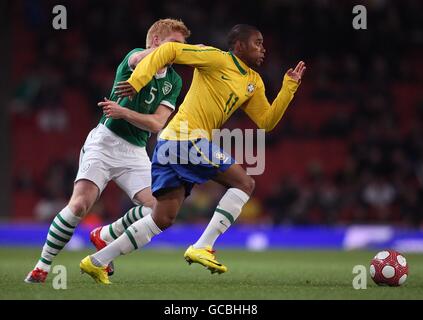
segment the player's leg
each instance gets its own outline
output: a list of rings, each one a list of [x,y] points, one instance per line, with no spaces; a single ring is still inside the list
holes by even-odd
[[[100,250],[124,233],[125,230],[133,223],[145,216],[150,214],[155,203],[155,199],[152,194],[151,187],[151,163],[145,148],[136,147],[128,144],[126,147],[133,151],[121,155],[119,159],[115,159],[115,166],[113,169],[113,179],[117,184],[137,206],[132,208],[119,219],[108,225],[96,228],[90,234],[90,238],[97,250]],[[111,269],[109,275],[114,271]]]
[[[136,193],[133,199],[133,202],[140,205],[133,207],[126,212],[123,216],[112,223],[95,229],[91,233],[91,240],[98,243],[94,245],[98,248],[96,249],[101,249],[109,243],[116,239],[125,232],[125,231],[131,224],[148,215],[151,214],[152,210],[156,201],[154,197],[152,196],[151,187],[148,187]]]
[[[90,240],[97,250],[101,250],[124,233],[127,228],[133,223],[146,216],[152,213],[152,207],[153,209],[156,199],[152,196],[151,187],[148,187],[136,193],[133,199],[133,202],[139,204],[144,204],[132,208],[126,212],[123,216],[114,222],[108,225],[97,227],[90,232]],[[113,275],[115,271],[115,267],[112,261],[108,266],[108,274],[109,276]],[[146,183],[150,183],[150,177]],[[125,190],[125,187],[121,185],[121,188]],[[127,192],[130,196],[131,192]]]
[[[104,266],[114,258],[122,254],[126,254],[149,243],[152,237],[158,234],[172,225],[175,219],[185,197],[185,189],[181,185],[180,187],[169,190],[157,198],[157,202],[152,214],[146,216],[130,225],[122,235],[110,244],[104,249],[91,256],[99,261]]]
[[[44,282],[50,269],[53,260],[68,242],[71,238],[77,225],[92,207],[99,195],[99,188],[93,182],[86,180],[79,180],[75,183],[72,196],[67,206],[64,208],[57,214],[49,228],[46,241],[42,249],[41,256],[34,269],[30,272],[25,280],[28,283],[37,283]]]
[[[214,244],[218,237],[226,231],[234,222],[238,217],[244,205],[248,200],[254,189],[254,180],[246,174],[245,170],[239,164],[233,164],[224,172],[219,171],[213,180],[229,188],[220,201],[207,227],[196,243],[188,248],[183,256],[189,263],[196,262],[201,264],[208,268],[213,273],[223,273],[227,271],[227,267],[216,260],[213,248]]]
[[[110,166],[107,162],[108,157],[103,156],[105,151],[109,151],[97,127],[89,133],[80,154],[79,167],[75,182],[72,196],[68,204],[55,218],[50,226],[45,244],[42,251],[41,257],[34,270],[29,274],[25,280],[27,282],[44,282],[48,272],[49,272],[53,258],[60,252],[72,236],[76,226],[91,208],[107,184],[110,179]],[[98,150],[100,145],[102,149],[101,153]]]
[[[185,189],[182,185],[168,190],[157,197],[157,201],[152,214],[142,218],[134,223],[118,238],[103,249],[90,256],[83,259],[80,264],[81,270],[89,274],[98,282],[106,284],[110,283],[108,280],[106,266],[118,256],[128,254],[133,251],[144,246],[150,242],[152,237],[159,234],[165,229],[172,225],[185,198]]]
[[[241,213],[242,208],[249,199],[254,190],[255,182],[251,177],[247,175],[244,169],[239,164],[234,164],[224,172],[219,172],[213,180],[228,188],[228,189],[220,201],[209,224],[204,232],[198,240],[193,246],[195,248],[201,248],[212,247],[219,236],[225,232],[235,221]]]

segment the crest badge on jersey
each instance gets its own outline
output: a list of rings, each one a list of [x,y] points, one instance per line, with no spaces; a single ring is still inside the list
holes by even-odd
[[[254,84],[250,83],[249,85],[248,83],[247,90],[249,94],[254,93],[252,92],[256,89],[255,88]]]
[[[172,89],[172,84],[170,82],[166,81],[165,81],[163,85],[163,86],[162,90],[164,95],[167,95]]]

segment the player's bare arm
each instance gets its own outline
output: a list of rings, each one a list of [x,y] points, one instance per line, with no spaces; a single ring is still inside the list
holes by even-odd
[[[104,98],[104,101],[98,103],[99,106],[103,108],[103,112],[107,115],[105,116],[115,119],[123,119],[127,121],[133,125],[141,129],[146,130],[150,132],[155,133],[159,132],[165,125],[167,120],[172,112],[168,107],[163,105],[159,105],[159,106],[154,114],[142,114],[134,111],[127,108],[122,107],[117,103],[106,98]]]
[[[128,97],[131,99],[137,92],[133,86],[127,81],[121,81],[120,83],[119,81],[115,87],[116,92],[115,90],[116,95],[117,95],[122,98],[124,97]]]
[[[131,110],[126,114],[125,120],[136,126],[141,129],[147,130],[153,133],[157,133],[163,129],[168,119],[172,112],[170,108],[164,105],[159,105],[159,106],[154,114],[141,114]]]

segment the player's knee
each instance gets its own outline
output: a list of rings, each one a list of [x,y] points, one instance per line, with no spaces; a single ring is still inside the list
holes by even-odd
[[[154,207],[156,203],[156,199],[153,197],[151,197],[147,199],[142,199],[142,201],[135,198],[134,201],[137,205],[140,205],[151,208],[155,208]]]
[[[156,217],[158,216],[153,216],[153,220],[154,220],[156,224],[162,231],[172,226],[174,223],[176,219],[176,215],[163,215],[163,216]]]
[[[250,196],[252,195],[255,188],[255,180],[249,176],[247,176],[247,178],[243,180],[241,187],[239,188]]]
[[[79,217],[83,217],[87,214],[89,210],[91,205],[90,204],[83,196],[77,196],[79,197],[72,198],[70,202],[69,201],[69,206],[71,210],[75,215]]]
[[[147,194],[143,191],[140,191],[134,196],[133,201],[136,205],[140,205],[151,208],[155,208],[154,207],[156,203],[156,198],[150,193],[151,194]]]

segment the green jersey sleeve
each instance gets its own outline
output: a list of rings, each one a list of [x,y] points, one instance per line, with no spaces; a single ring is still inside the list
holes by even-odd
[[[172,109],[173,110],[175,110],[176,103],[182,87],[182,81],[180,76],[175,74],[173,85],[170,87],[172,88],[170,92],[164,96],[160,102],[160,104],[164,105]]]

